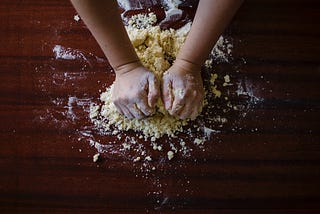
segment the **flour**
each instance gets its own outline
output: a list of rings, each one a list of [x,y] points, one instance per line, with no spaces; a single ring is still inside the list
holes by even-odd
[[[94,155],[93,158],[93,162],[97,162],[99,159],[100,154],[98,153]]]
[[[233,45],[230,40],[230,39],[225,38],[224,36],[220,36],[214,47],[211,51],[209,59],[206,60],[204,65],[208,68],[212,68],[213,62],[214,61],[218,63],[229,63],[232,55],[231,55],[233,47]]]

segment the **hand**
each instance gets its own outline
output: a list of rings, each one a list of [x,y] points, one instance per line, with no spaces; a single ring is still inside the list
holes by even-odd
[[[162,88],[162,95],[166,110],[168,111],[170,115],[175,116],[181,119],[186,119],[188,118],[195,119],[201,111],[203,103],[204,95],[204,91],[203,84],[201,76],[201,66],[196,65],[178,58],[169,70],[165,73],[163,77]]]
[[[148,116],[154,113],[155,105],[159,97],[160,92],[159,87],[158,81],[153,73],[148,70],[139,63],[130,63],[130,65],[125,65],[116,71],[116,78],[113,89],[112,99],[118,111],[129,119],[135,118],[140,119],[146,116]]]

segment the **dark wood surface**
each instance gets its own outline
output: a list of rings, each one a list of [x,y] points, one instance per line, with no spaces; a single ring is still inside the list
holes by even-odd
[[[269,1],[245,1],[226,33],[234,42],[232,63],[220,63],[213,69],[220,74],[229,74],[234,82],[243,84],[250,96],[241,98],[234,96],[234,103],[248,103],[245,117],[227,115],[230,121],[204,145],[205,151],[195,151],[190,158],[177,157],[171,161],[163,162],[160,169],[148,173],[123,155],[104,154],[101,161],[93,164],[92,157],[97,151],[89,143],[82,131],[90,131],[91,124],[86,111],[90,102],[97,102],[100,91],[112,83],[114,76],[100,49],[82,22],[77,22],[72,18],[76,13],[68,1],[2,0],[0,8],[0,87],[1,91],[0,116],[0,213],[135,213],[176,211],[182,213],[320,213],[320,108],[320,39],[320,1]],[[69,49],[80,57],[75,60],[57,59],[53,51],[56,44]],[[107,141],[109,136],[100,136]],[[69,108],[73,114],[68,116]]]

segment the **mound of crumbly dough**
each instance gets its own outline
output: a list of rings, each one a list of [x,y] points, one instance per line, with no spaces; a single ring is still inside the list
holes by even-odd
[[[150,26],[156,22],[156,17],[153,13],[146,15],[133,16],[129,22],[129,26],[126,26],[126,30],[139,58],[144,66],[153,72],[159,80],[162,78],[163,74],[171,65],[173,61],[174,61],[179,50],[183,44],[190,29],[192,23],[189,23],[178,30],[171,29],[167,30],[161,30],[159,26]],[[178,131],[182,131],[182,127],[187,125],[187,120],[181,120],[171,116],[166,112],[160,98],[157,104],[157,110],[155,114],[149,117],[141,119],[135,119],[129,120],[119,113],[112,101],[112,92],[113,84],[105,92],[101,94],[100,99],[104,103],[100,109],[95,106],[91,108],[90,116],[93,121],[98,127],[102,128],[106,131],[114,129],[127,131],[128,130],[141,131],[145,138],[150,136],[152,141],[164,135],[173,136]],[[138,23],[143,23],[144,28]]]
[[[142,29],[138,29],[131,26],[126,27],[129,37],[134,47],[139,58],[144,66],[155,73],[158,78],[161,78],[164,72],[170,67],[172,63],[175,59],[177,54],[181,47],[184,43],[191,26],[191,23],[189,23],[178,30],[171,29],[167,30],[161,30],[159,26],[154,26]]]

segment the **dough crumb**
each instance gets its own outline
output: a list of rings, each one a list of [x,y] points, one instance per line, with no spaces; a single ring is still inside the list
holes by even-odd
[[[216,74],[211,74],[210,82],[211,86],[211,91],[215,96],[215,98],[220,98],[222,93],[221,92],[221,91],[217,89],[217,84],[216,86],[215,82],[218,77],[218,75]]]
[[[129,26],[139,29],[143,29],[154,26],[157,21],[157,18],[155,14],[154,13],[151,13],[147,14],[141,14],[133,15],[128,22]]]
[[[74,16],[74,20],[78,22],[79,21],[81,20],[80,16],[77,14],[75,15]]]
[[[228,86],[233,85],[229,82],[231,82],[230,77],[229,75],[225,75],[224,77],[224,81],[223,86],[226,87],[224,86]]]
[[[97,162],[99,160],[100,154],[98,153],[94,155],[93,156],[93,162]]]
[[[229,83],[230,81],[230,76],[229,75],[225,75],[224,77],[225,83]]]
[[[133,162],[137,162],[141,160],[141,157],[139,156],[137,157],[134,159],[133,158]]]
[[[150,156],[146,156],[145,159],[147,161],[152,161],[152,158]]]
[[[204,142],[204,139],[195,138],[194,140],[194,144],[196,144],[198,146],[204,144],[205,140]]]
[[[170,150],[170,151],[167,152],[167,156],[170,161],[174,156],[174,152]]]

